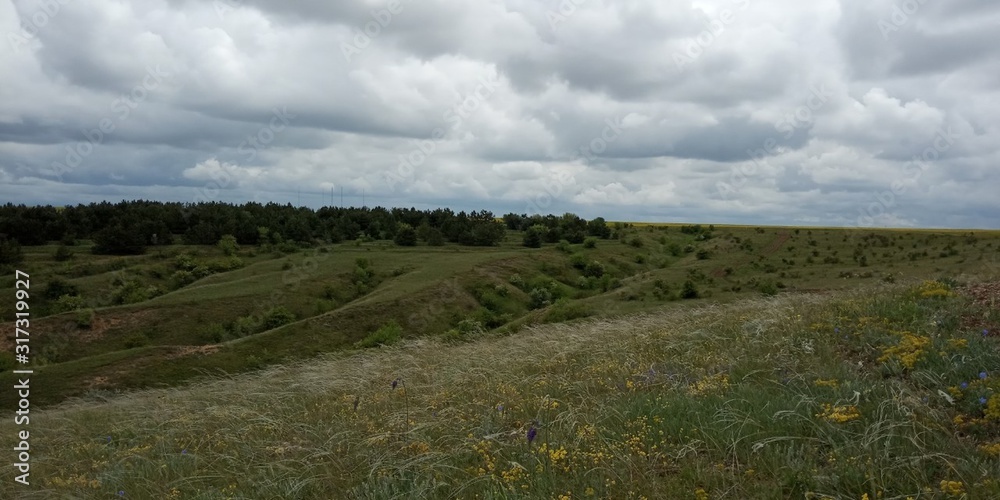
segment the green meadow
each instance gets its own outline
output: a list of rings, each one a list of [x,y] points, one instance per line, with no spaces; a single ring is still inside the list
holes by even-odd
[[[17,489],[17,498],[818,498],[1000,498],[1000,323],[1000,231],[725,226],[616,223],[613,238],[524,246],[525,233],[511,230],[497,247],[398,245],[389,240],[293,245],[166,245],[132,256],[94,255],[88,242],[24,246],[19,269],[31,275],[31,487]],[[15,385],[14,335],[10,327],[0,341],[0,386]],[[1,432],[12,437],[16,392],[0,390]],[[12,325],[14,299],[0,303],[0,317]],[[14,297],[14,272],[0,279],[5,296]]]

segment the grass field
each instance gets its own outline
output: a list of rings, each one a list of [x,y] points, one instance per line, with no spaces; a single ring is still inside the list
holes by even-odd
[[[996,279],[1000,274],[1000,232],[620,225],[615,239],[525,248],[514,231],[500,247],[395,247],[391,242],[349,243],[301,249],[241,248],[233,256],[211,246],[171,246],[133,257],[96,256],[80,241],[70,259],[55,259],[56,245],[28,247],[21,269],[31,275],[33,497],[232,498],[465,498],[532,497],[667,498],[894,498],[997,497],[1000,397],[992,369],[999,365]],[[13,385],[13,334],[5,335],[0,383]],[[13,390],[0,393],[4,411],[16,406]],[[13,296],[13,272],[1,284]],[[10,300],[0,314],[13,319]]]
[[[218,378],[181,389],[158,389],[102,401],[80,401],[42,412],[32,419],[36,484],[27,498],[87,497],[180,498],[730,498],[994,498],[1000,494],[1000,381],[994,370],[1000,363],[997,333],[981,326],[1000,324],[998,287],[953,288],[944,282],[918,285],[867,285],[853,291],[824,294],[791,294],[640,314],[621,318],[535,326],[505,337],[482,334],[470,342],[449,344],[439,337],[425,337],[382,349],[326,356],[234,378]]]

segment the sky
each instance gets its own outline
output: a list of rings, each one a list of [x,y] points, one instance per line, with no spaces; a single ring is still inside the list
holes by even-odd
[[[213,201],[433,208],[488,209],[496,213],[572,213],[611,220],[862,227],[1000,228],[1000,4],[993,0],[732,0],[710,1],[653,0],[428,0],[320,1],[187,0],[135,1],[26,0],[0,3],[0,202],[59,205],[138,199],[190,202]]]

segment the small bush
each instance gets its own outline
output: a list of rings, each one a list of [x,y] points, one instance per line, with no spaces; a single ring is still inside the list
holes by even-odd
[[[558,250],[565,253],[571,253],[572,251],[570,246],[570,242],[564,239],[558,242],[555,247]]]
[[[510,276],[508,281],[514,286],[518,288],[523,290],[525,286],[525,282],[521,275],[517,273]]]
[[[551,304],[553,297],[552,292],[547,288],[534,288],[529,292],[530,302],[530,309],[536,309],[541,308]]]
[[[196,277],[192,272],[185,270],[178,270],[173,273],[170,278],[170,286],[174,289],[178,289],[196,281]]]
[[[262,323],[262,330],[264,331],[276,328],[295,321],[296,315],[283,306],[276,306],[267,311],[263,316],[261,323]]]
[[[374,332],[369,334],[362,340],[354,345],[358,348],[370,348],[385,345],[389,345],[398,342],[402,336],[402,328],[396,321],[391,321]]]
[[[150,342],[147,336],[141,332],[133,332],[127,336],[123,340],[123,344],[126,349],[138,348],[146,345]]]
[[[592,314],[591,310],[583,305],[575,302],[571,302],[567,299],[563,298],[556,301],[552,308],[545,314],[544,321],[554,323],[563,322],[579,318],[587,317]]]
[[[699,297],[699,292],[696,286],[693,281],[689,280],[684,282],[682,289],[680,293],[680,297],[684,299],[694,299]]]
[[[48,300],[54,301],[65,295],[77,296],[80,292],[79,287],[61,278],[56,277],[49,281],[42,293],[43,297]]]
[[[583,244],[583,248],[588,249],[592,249],[596,248],[596,246],[598,239],[594,237],[589,237],[584,240]]]
[[[75,295],[63,295],[57,299],[54,308],[56,312],[64,312],[80,310],[84,308],[86,304],[83,298]]]
[[[87,329],[91,328],[96,317],[96,312],[92,309],[87,309],[81,310],[77,313],[76,318],[76,323],[77,327],[83,329]]]
[[[60,245],[55,252],[54,256],[54,260],[61,262],[63,262],[71,259],[74,255],[67,245]]]
[[[228,234],[221,237],[216,246],[227,256],[234,256],[240,247],[235,236]]]
[[[636,236],[637,237],[633,237],[629,242],[629,245],[635,248],[641,248],[644,244],[643,240],[640,237]]]
[[[584,276],[598,278],[602,277],[605,273],[605,269],[604,265],[597,261],[592,261],[587,264],[583,271]]]

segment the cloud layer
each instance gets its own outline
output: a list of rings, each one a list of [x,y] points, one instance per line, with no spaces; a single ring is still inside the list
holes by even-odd
[[[577,0],[294,2],[174,0],[88,4],[71,0],[39,0],[0,4],[0,72],[0,198],[10,202],[59,204],[140,198],[182,201],[270,201],[309,204],[366,204],[549,213],[573,212],[612,219],[818,225],[1000,228],[1000,50],[994,41],[1000,6],[988,0],[820,0],[816,2]]]

